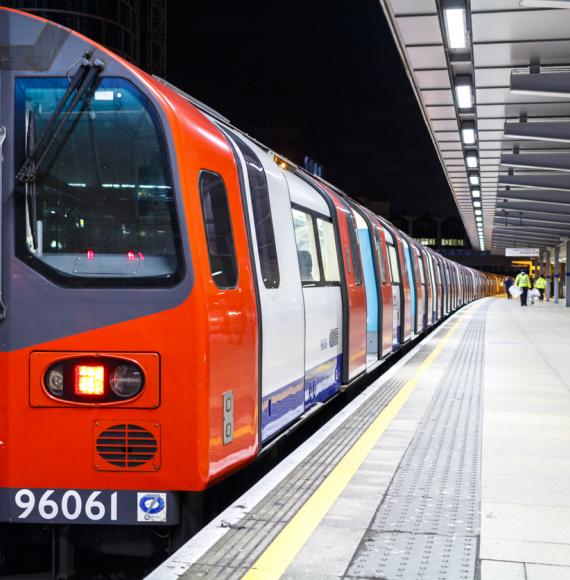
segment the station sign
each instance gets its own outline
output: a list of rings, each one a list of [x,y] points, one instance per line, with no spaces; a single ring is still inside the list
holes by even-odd
[[[539,257],[540,252],[539,248],[505,248],[505,256],[510,257]]]

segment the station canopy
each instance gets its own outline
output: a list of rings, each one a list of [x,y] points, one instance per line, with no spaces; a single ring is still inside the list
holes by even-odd
[[[473,247],[499,254],[507,247],[521,246],[542,248],[551,247],[570,235],[570,0],[380,0],[384,10]]]

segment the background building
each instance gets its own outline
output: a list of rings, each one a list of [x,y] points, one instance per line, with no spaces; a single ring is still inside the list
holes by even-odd
[[[1,5],[26,11],[54,21],[79,32],[93,39],[147,71],[162,77],[166,77],[166,0],[0,0]]]

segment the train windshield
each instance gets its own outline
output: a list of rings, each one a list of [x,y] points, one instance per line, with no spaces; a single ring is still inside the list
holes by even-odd
[[[18,250],[40,269],[66,279],[130,280],[136,285],[138,281],[168,283],[176,279],[180,269],[180,238],[172,183],[165,140],[158,116],[152,104],[137,88],[125,79],[104,77],[94,92],[80,101],[65,121],[37,171],[34,180],[20,187],[25,189],[17,214]],[[16,133],[18,137],[16,170],[41,136],[69,83],[67,78],[18,78],[16,82]]]

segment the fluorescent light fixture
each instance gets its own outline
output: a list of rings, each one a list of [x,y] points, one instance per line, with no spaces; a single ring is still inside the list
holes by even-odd
[[[477,198],[481,197],[481,193],[479,188],[473,188],[472,187],[471,192],[473,198]]]
[[[479,175],[478,174],[474,172],[470,172],[469,175],[469,181],[470,185],[479,185],[480,183]]]
[[[475,210],[475,215],[477,216],[481,216],[482,214],[482,210],[480,209],[475,209],[474,212]]]
[[[482,222],[482,216],[478,215],[476,215],[476,218],[475,218],[477,222]]]
[[[462,138],[463,144],[467,145],[471,145],[475,143],[476,137],[475,127],[475,123],[471,121],[467,121],[461,124],[461,128]]]
[[[523,7],[549,8],[570,8],[570,0],[520,0],[520,6]]]
[[[458,109],[471,109],[473,105],[473,85],[471,76],[459,76],[455,78],[455,90]]]
[[[478,166],[478,158],[477,151],[473,150],[468,150],[465,154],[465,161],[468,168],[477,168]]]
[[[481,201],[475,200],[473,202],[473,206],[476,208],[480,208],[481,206]]]
[[[466,17],[464,8],[446,8],[444,11],[444,15],[447,35],[449,49],[459,49],[466,48],[467,43]]]

